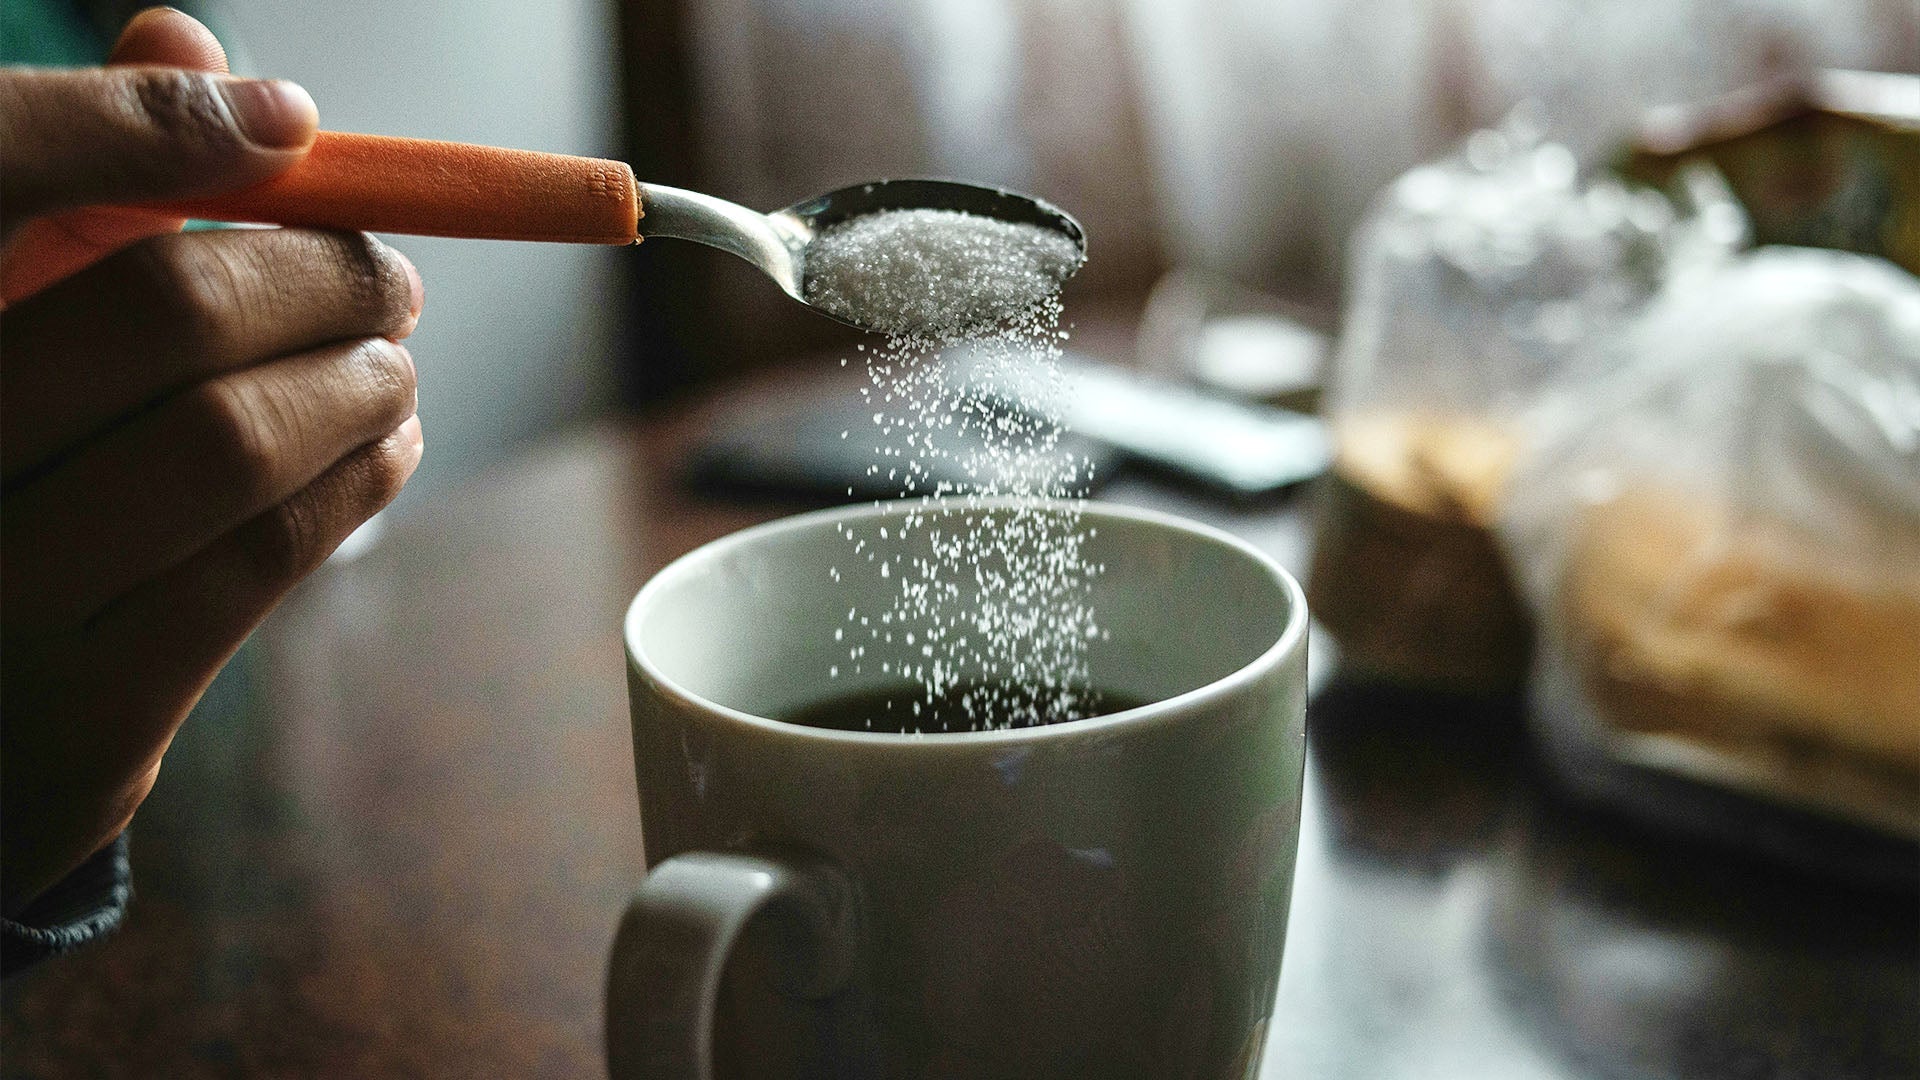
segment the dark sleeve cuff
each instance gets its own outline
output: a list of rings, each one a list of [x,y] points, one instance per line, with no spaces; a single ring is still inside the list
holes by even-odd
[[[120,925],[132,894],[127,835],[123,833],[10,919],[0,919],[0,976],[11,976],[50,957],[64,954],[110,933]]]

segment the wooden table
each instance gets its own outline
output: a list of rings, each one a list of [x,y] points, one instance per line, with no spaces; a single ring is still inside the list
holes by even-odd
[[[794,508],[707,501],[674,481],[685,448],[721,404],[709,401],[653,422],[599,427],[554,440],[399,522],[364,556],[323,568],[256,636],[180,737],[132,834],[138,898],[118,936],[6,987],[0,1059],[6,1076],[600,1076],[601,967],[616,917],[643,868],[617,623],[628,599],[649,574],[694,545]],[[1662,837],[1557,803],[1530,757],[1513,708],[1472,707],[1334,682],[1315,698],[1303,841],[1285,963],[1265,1078],[1887,1078],[1920,1075],[1920,904],[1911,892],[1851,888],[1717,848]],[[1119,479],[1107,496],[1182,511],[1241,533],[1298,571],[1307,543],[1299,504],[1227,508],[1140,480]],[[794,389],[791,375],[736,389],[719,401],[779,400]]]

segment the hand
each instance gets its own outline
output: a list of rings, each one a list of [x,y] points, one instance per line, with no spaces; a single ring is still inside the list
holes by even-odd
[[[418,275],[402,256],[370,237],[288,229],[178,233],[181,221],[113,206],[240,188],[282,171],[306,153],[318,124],[311,98],[292,84],[231,79],[213,35],[178,11],[151,9],[130,22],[107,69],[76,71],[0,70],[0,291],[7,299],[0,373],[0,703],[5,785],[0,788],[0,906],[10,915],[121,832],[151,788],[171,738],[221,666],[285,592],[394,495],[416,467],[422,450],[412,359],[396,342],[414,329],[421,303]]]

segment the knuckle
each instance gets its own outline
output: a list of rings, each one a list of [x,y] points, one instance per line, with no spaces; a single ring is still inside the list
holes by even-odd
[[[319,510],[310,492],[303,491],[262,515],[248,539],[247,549],[256,575],[263,580],[276,583],[290,582],[305,574],[322,559],[325,531]]]
[[[356,309],[373,314],[381,325],[396,324],[409,315],[411,303],[409,282],[397,252],[366,233],[321,233],[322,254],[343,287],[347,302]]]
[[[416,374],[398,346],[383,339],[369,339],[356,344],[351,353],[351,361],[356,370],[370,410],[382,420],[397,424],[413,412],[416,399]]]
[[[355,522],[370,516],[397,496],[410,476],[406,457],[396,439],[386,438],[374,444],[363,454],[355,486],[360,496]]]
[[[237,380],[222,378],[201,384],[192,394],[193,419],[200,442],[207,448],[202,458],[214,473],[213,480],[228,490],[248,500],[270,494],[277,469],[278,447],[262,408]]]
[[[133,105],[138,117],[167,140],[206,149],[227,150],[241,147],[243,140],[237,128],[230,120],[226,104],[209,76],[186,71],[157,68],[142,72],[128,82]]]
[[[264,580],[288,584],[310,572],[350,531],[365,522],[397,496],[410,475],[407,459],[397,440],[389,437],[360,448],[304,489],[261,516],[252,530],[247,544],[255,573]]]
[[[240,282],[242,270],[220,245],[195,242],[196,237],[164,237],[135,246],[134,262],[135,292],[144,296],[146,308],[171,324],[171,334],[184,349],[222,356],[229,351],[238,331],[236,324],[243,316]]]

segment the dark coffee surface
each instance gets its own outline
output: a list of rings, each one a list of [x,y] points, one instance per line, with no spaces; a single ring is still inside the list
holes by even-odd
[[[1100,689],[1071,691],[1058,697],[1039,697],[1013,684],[972,681],[958,683],[931,698],[923,687],[907,684],[833,697],[776,717],[785,722],[828,729],[898,733],[951,732],[1037,726],[1120,712],[1147,704],[1145,699]]]

